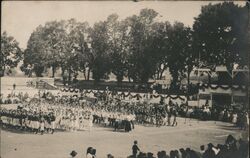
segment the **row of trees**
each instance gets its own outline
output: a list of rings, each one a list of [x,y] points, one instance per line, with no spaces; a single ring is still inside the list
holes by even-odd
[[[24,63],[21,68],[27,75],[33,72],[40,77],[46,68],[51,68],[54,76],[56,71],[60,68],[63,76],[71,80],[72,77],[77,78],[78,73],[82,72],[86,80],[90,80],[90,71],[94,80],[97,81],[108,76],[111,72],[116,75],[118,83],[121,83],[125,76],[131,79],[135,82],[146,83],[150,78],[161,79],[164,71],[168,69],[172,76],[174,82],[177,83],[185,76],[189,79],[190,73],[194,67],[202,63],[207,66],[212,65],[226,65],[228,69],[232,69],[234,62],[243,65],[247,64],[247,52],[249,49],[248,6],[238,6],[231,2],[226,2],[218,4],[203,6],[200,15],[196,17],[192,28],[186,27],[182,22],[176,22],[171,25],[168,21],[164,22],[157,21],[158,13],[151,9],[142,9],[139,15],[134,15],[120,21],[117,14],[112,14],[104,21],[99,22],[90,27],[87,22],[79,22],[74,19],[48,22],[44,26],[40,25],[31,35],[26,48],[23,53]],[[5,32],[1,38],[1,53],[4,57],[3,61],[3,65],[16,66],[7,60],[10,56],[15,58],[14,63],[20,60],[20,50],[16,42],[11,42],[12,38],[8,37]]]

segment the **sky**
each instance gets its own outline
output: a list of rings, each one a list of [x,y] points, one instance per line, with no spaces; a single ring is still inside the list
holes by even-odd
[[[78,21],[86,21],[92,26],[96,22],[105,20],[109,15],[114,13],[118,14],[120,19],[124,19],[129,16],[136,14],[138,15],[141,9],[146,8],[153,9],[159,13],[158,21],[168,21],[173,24],[176,21],[183,22],[187,26],[191,27],[194,21],[194,17],[197,17],[199,14],[202,6],[211,3],[206,1],[143,1],[139,2],[127,1],[72,1],[35,1],[3,1],[2,3],[1,32],[6,31],[8,35],[12,36],[19,42],[19,46],[24,49],[26,48],[27,42],[32,32],[40,25],[44,25],[46,22],[56,20],[65,20],[69,19],[74,18]],[[244,2],[236,2],[243,5]],[[211,2],[214,3],[220,3],[218,2]]]

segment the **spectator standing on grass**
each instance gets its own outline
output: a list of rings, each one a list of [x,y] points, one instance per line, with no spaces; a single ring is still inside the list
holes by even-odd
[[[245,112],[243,116],[243,122],[244,126],[243,124],[243,129],[246,130],[249,128],[249,117],[248,112]]]
[[[89,117],[89,131],[91,131],[93,126],[93,117],[92,112]]]
[[[137,145],[138,142],[136,141],[134,141],[134,145],[132,147],[132,152],[133,158],[136,158],[138,153],[140,150]]]
[[[176,121],[177,115],[177,110],[174,108],[172,108],[172,113],[174,118],[173,121],[172,126],[177,126],[177,119]]]
[[[45,128],[45,120],[43,116],[42,115],[40,122],[40,127],[41,135],[43,135]]]

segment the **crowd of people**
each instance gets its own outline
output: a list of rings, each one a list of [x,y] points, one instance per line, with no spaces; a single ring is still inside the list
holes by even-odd
[[[86,96],[61,95],[61,94],[56,95],[49,92],[40,92],[32,97],[30,97],[27,93],[9,94],[5,100],[3,98],[1,93],[1,103],[11,103],[18,104],[17,108],[11,109],[3,107],[0,110],[0,121],[3,128],[11,129],[30,132],[37,134],[53,134],[57,130],[71,131],[86,130],[91,131],[94,124],[102,127],[112,128],[116,131],[124,130],[125,132],[129,132],[135,128],[134,124],[138,124],[145,125],[149,124],[157,126],[178,126],[178,117],[194,118],[204,120],[215,120],[229,122],[243,130],[247,130],[249,126],[249,116],[247,111],[235,108],[212,108],[206,105],[199,107],[189,107],[186,103],[178,104],[171,100],[167,103],[161,100],[161,102],[156,104],[148,102],[127,102],[116,97],[110,98],[106,100],[101,100],[87,101]],[[137,141],[135,141],[132,147],[132,152],[129,158],[248,158],[248,151],[249,141],[237,140],[230,134],[224,144],[219,144],[215,146],[209,142],[206,148],[203,144],[200,148],[200,151],[195,151],[189,148],[176,150],[171,150],[168,155],[166,151],[160,151],[155,155],[150,152],[145,153],[141,151]],[[97,158],[96,149],[91,147],[87,149],[86,158]],[[72,158],[78,155],[76,151],[72,151],[70,155]],[[108,153],[107,158],[113,158],[115,157]]]
[[[134,126],[133,122],[136,116],[128,111],[123,112],[121,109],[114,109],[115,104],[111,106],[107,106],[103,103],[83,102],[78,98],[67,96],[62,97],[56,97],[56,99],[52,100],[45,98],[33,98],[28,102],[24,102],[20,103],[16,109],[7,109],[3,107],[0,111],[1,115],[1,124],[3,127],[16,129],[29,131],[42,134],[46,132],[54,134],[53,133],[55,129],[59,129],[68,131],[85,130],[91,130],[93,124],[101,124],[107,127],[112,127],[116,130],[123,129],[127,132],[131,131]]]
[[[159,150],[155,156],[152,152],[143,152],[140,148],[138,144],[138,141],[135,140],[131,148],[131,154],[126,158],[249,158],[249,141],[241,139],[241,138],[237,140],[236,138],[231,135],[228,135],[226,139],[224,144],[219,144],[215,145],[211,143],[208,143],[207,146],[203,145],[200,146],[200,150],[194,150],[190,148],[181,148],[178,150],[170,150],[169,154],[164,150],[160,151]],[[97,153],[96,155],[97,150],[96,149],[92,147],[88,147],[87,150],[86,154],[86,158],[97,158]],[[79,154],[74,150],[73,151],[69,153],[71,158],[77,158]],[[114,157],[111,153],[107,154],[107,158],[114,158]]]
[[[238,128],[246,130],[249,125],[249,117],[247,111],[227,108],[221,109],[212,108],[208,106],[196,107],[187,106],[186,103],[179,104],[175,103],[171,100],[167,103],[161,100],[161,102],[156,104],[148,102],[128,102],[116,97],[109,97],[108,99],[99,101],[95,100],[93,101],[87,101],[86,96],[80,95],[82,96],[63,95],[59,94],[56,95],[49,92],[40,92],[33,97],[29,97],[27,93],[11,94],[8,95],[7,100],[14,98],[19,101],[19,107],[16,109],[9,109],[1,108],[1,122],[4,127],[32,131],[36,133],[53,133],[55,129],[59,129],[69,131],[85,130],[86,129],[91,130],[94,123],[95,124],[102,125],[106,127],[112,127],[116,131],[122,129],[126,132],[132,131],[135,123],[144,125],[148,124],[158,126],[178,126],[177,118],[178,116],[182,117],[193,118],[204,120],[216,120],[230,122],[234,123]]]
[[[158,126],[166,124],[175,126],[177,124],[176,120],[177,114],[175,104],[167,106],[153,104],[135,103],[124,102],[116,99],[110,99],[109,101],[91,102],[84,102],[81,97],[71,96],[57,96],[52,99],[51,94],[42,94],[40,98],[30,98],[25,102],[21,102],[19,107],[16,109],[1,109],[1,121],[4,127],[9,127],[19,129],[26,129],[30,131],[41,131],[42,134],[44,130],[49,129],[53,123],[53,132],[55,128],[67,130],[79,130],[85,127],[92,128],[93,123],[113,127],[115,131],[120,129],[124,129],[127,132],[131,131],[134,127],[134,123],[145,124],[154,124]],[[171,117],[173,117],[173,121],[171,122]],[[53,117],[53,121],[51,121],[51,117]]]
[[[208,143],[207,146],[203,145],[200,146],[200,151],[192,150],[194,149],[189,148],[183,149],[185,148],[181,148],[178,150],[171,150],[168,155],[166,151],[159,151],[155,157],[154,154],[150,152],[144,153],[146,152],[141,152],[139,148],[137,146],[137,141],[135,141],[133,146],[132,149],[132,155],[128,157],[133,158],[249,158],[249,141],[240,139],[237,140],[236,138],[231,135],[229,135],[226,139],[224,144],[219,144],[215,145],[211,143]]]

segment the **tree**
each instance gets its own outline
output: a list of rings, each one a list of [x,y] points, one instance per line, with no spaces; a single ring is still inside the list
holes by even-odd
[[[232,69],[233,63],[237,63],[241,65],[244,65],[248,63],[247,55],[249,38],[247,28],[249,23],[248,18],[249,15],[247,6],[242,7],[234,4],[233,2],[226,2],[217,4],[213,5],[211,4],[202,7],[200,15],[196,18],[193,26],[194,34],[194,45],[195,51],[200,54],[200,61],[206,65],[224,65],[230,70]]]
[[[169,50],[170,52],[171,47],[169,41],[169,34],[171,33],[172,27],[169,22],[165,21],[167,22],[157,22],[152,25],[152,34],[151,39],[152,37],[152,42],[149,48],[152,53],[154,54],[154,58],[152,59],[156,60],[154,62],[156,63],[155,68],[155,76],[154,74],[155,79],[161,80],[162,78],[163,72],[167,69],[167,65],[168,59],[167,61]]]
[[[53,21],[45,24],[44,29],[45,29],[44,32],[43,39],[46,45],[44,47],[44,55],[46,55],[46,66],[52,68],[52,77],[54,77],[55,76],[56,68],[59,67],[60,63],[65,60],[61,58],[61,54],[63,53],[67,53],[65,51],[65,46],[66,42],[65,41],[67,37],[65,29],[65,21],[61,21],[57,22],[58,21]]]
[[[110,61],[110,57],[109,46],[107,42],[109,38],[108,35],[108,29],[107,22],[104,21],[104,22],[95,23],[93,27],[93,28],[90,29],[90,40],[91,48],[92,54],[91,52],[92,58],[92,63],[91,67],[93,75],[93,77],[96,82],[100,81],[100,79],[107,77],[107,76],[110,72],[111,67],[110,69],[111,64]]]
[[[109,50],[111,62],[111,70],[116,76],[118,84],[120,84],[122,81],[127,72],[127,67],[128,47],[128,27],[125,21],[118,21],[118,15],[114,14],[112,14],[106,19],[108,30],[108,38],[109,36],[107,43],[109,46]]]
[[[87,22],[78,22],[74,19],[69,19],[66,23],[65,29],[67,34],[66,42],[66,53],[64,53],[63,61],[61,64],[63,71],[67,69],[68,73],[68,79],[70,82],[71,78],[71,73],[75,74],[74,75],[75,80],[76,79],[79,71],[84,73],[85,79],[89,80],[89,73],[86,74],[86,70],[89,65],[89,58],[90,50],[88,46],[88,39],[87,41],[88,35],[88,31],[89,27]]]
[[[169,70],[173,79],[172,81],[174,86],[175,85],[181,81],[181,77],[185,74],[184,73],[188,71],[188,76],[192,70],[193,65],[194,63],[193,62],[195,57],[192,51],[192,43],[191,39],[192,35],[191,33],[191,29],[187,27],[185,27],[183,23],[176,22],[172,27],[172,31],[170,33],[168,38],[170,47],[169,52],[167,56],[167,64],[169,68]]]
[[[43,26],[38,26],[34,32],[31,35],[28,42],[27,49],[25,50],[24,59],[24,66],[31,65],[37,76],[42,76],[43,70],[45,70],[45,68],[52,68],[52,77],[54,77],[56,70],[56,69],[60,64],[60,63],[64,62],[64,55],[66,52],[66,40],[67,36],[64,28],[65,26],[65,21],[59,21],[61,22],[53,21],[52,22],[48,22]]]
[[[3,32],[1,36],[1,70],[1,76],[5,76],[4,75],[6,68],[13,68],[17,66],[17,65],[23,57],[23,53],[20,48],[19,45],[19,44],[12,36],[8,36],[6,32]]]
[[[155,60],[151,60],[154,58],[153,50],[152,52],[150,48],[152,45],[153,41],[151,37],[153,32],[152,30],[152,26],[154,23],[154,19],[157,17],[158,13],[151,9],[142,9],[139,15],[139,16],[134,15],[126,19],[127,22],[129,27],[129,48],[128,69],[128,76],[133,79],[134,82],[146,83],[153,75],[155,71]]]

